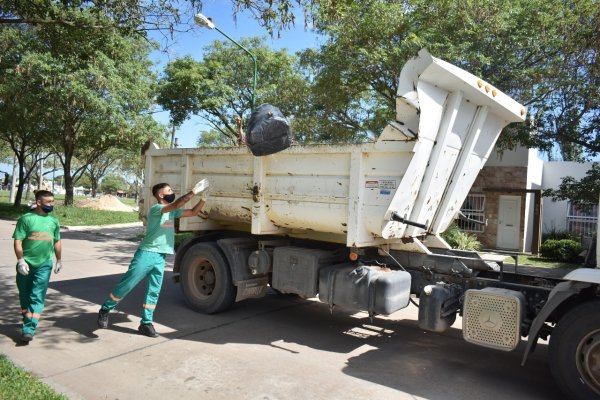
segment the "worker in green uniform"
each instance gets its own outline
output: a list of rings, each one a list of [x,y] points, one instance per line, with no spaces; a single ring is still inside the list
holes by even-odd
[[[60,224],[57,218],[50,214],[53,210],[54,202],[54,196],[50,191],[40,190],[35,194],[36,208],[20,217],[13,234],[15,254],[18,260],[16,265],[17,273],[16,279],[23,321],[21,339],[23,343],[28,343],[33,339],[44,305],[47,290],[53,265],[53,259],[56,255],[56,263],[53,271],[58,274],[62,267],[61,258]]]
[[[109,311],[116,307],[123,298],[144,278],[148,279],[147,289],[143,306],[143,313],[138,332],[149,337],[158,337],[152,323],[154,311],[157,303],[162,283],[165,263],[165,254],[174,254],[174,222],[176,218],[197,216],[206,202],[208,194],[208,181],[203,179],[188,193],[175,200],[175,195],[171,187],[166,183],[160,183],[153,186],[152,192],[158,203],[150,208],[147,217],[147,227],[144,239],[138,248],[129,266],[128,270],[103,304],[100,309],[97,322],[100,328],[107,328]],[[197,194],[201,194],[201,200],[191,209],[180,209]]]

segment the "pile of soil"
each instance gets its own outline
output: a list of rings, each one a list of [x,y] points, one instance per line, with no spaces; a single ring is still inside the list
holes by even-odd
[[[77,201],[76,204],[77,207],[84,207],[93,209],[98,210],[119,211],[128,212],[135,211],[133,207],[128,206],[122,203],[116,196],[110,195],[104,195],[97,198],[89,198]]]

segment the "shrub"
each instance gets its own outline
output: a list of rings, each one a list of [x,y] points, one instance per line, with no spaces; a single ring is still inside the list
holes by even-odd
[[[580,234],[574,232],[570,232],[566,230],[559,230],[553,227],[551,229],[543,233],[542,238],[542,242],[549,240],[561,240],[566,239],[581,242],[582,238]]]
[[[475,235],[466,233],[460,230],[460,229],[456,224],[452,224],[446,231],[441,234],[442,238],[453,248],[463,250],[468,250],[477,251],[481,249],[481,244]]]
[[[567,239],[563,239],[557,240],[551,239],[544,242],[541,247],[541,253],[542,257],[560,261],[577,261],[582,250],[582,245],[578,241]]]

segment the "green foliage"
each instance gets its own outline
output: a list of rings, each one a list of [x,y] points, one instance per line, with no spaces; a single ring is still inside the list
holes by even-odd
[[[550,239],[543,242],[540,249],[542,257],[562,261],[576,261],[583,249],[581,243],[573,240],[566,239],[556,240]]]
[[[330,7],[320,7],[315,11],[317,28],[330,37],[319,51],[305,51],[304,60],[315,71],[316,89],[325,100],[322,104],[340,126],[360,127],[366,132],[378,134],[393,114],[396,91],[396,78],[405,62],[422,47],[428,48],[432,54],[455,64],[485,79],[530,107],[539,122],[534,127],[539,134],[532,136],[526,126],[508,128],[501,139],[500,147],[512,147],[518,142],[550,148],[556,142],[574,142],[593,150],[597,140],[589,129],[598,115],[598,82],[594,80],[597,75],[597,57],[598,9],[595,0],[583,0],[575,2],[549,2],[542,0],[523,2],[469,0],[460,2],[417,0],[406,2],[363,1],[339,2]],[[568,132],[559,130],[568,121],[572,129]],[[551,121],[559,123],[560,127],[553,132]],[[588,140],[581,140],[582,133]],[[554,101],[548,108],[548,100]],[[336,9],[334,18],[331,9]]]
[[[442,238],[453,248],[462,250],[466,250],[479,251],[481,248],[481,244],[475,235],[469,234],[462,231],[460,229],[456,224],[452,224],[446,231],[441,234]]]
[[[87,166],[112,147],[139,149],[148,136],[159,135],[162,130],[145,111],[151,107],[153,98],[154,77],[150,69],[151,65],[148,55],[150,48],[147,41],[123,35],[118,31],[111,29],[89,31],[84,28],[67,26],[59,24],[49,24],[36,27],[3,27],[0,31],[0,44],[8,53],[1,58],[1,67],[5,73],[0,80],[0,98],[11,97],[10,106],[0,107],[0,121],[6,121],[10,131],[20,132],[21,137],[26,133],[28,146],[40,145],[56,153],[65,172],[66,204],[72,204],[72,184],[85,171]],[[27,123],[18,122],[17,117]]]
[[[570,176],[564,177],[558,189],[548,189],[544,190],[543,195],[551,198],[555,201],[560,201],[567,200],[578,203],[598,204],[598,200],[600,196],[600,166],[597,162],[593,162],[591,170],[587,171],[586,176],[578,180]]]
[[[176,26],[201,10],[202,0],[188,0],[184,2],[173,0],[90,0],[60,1],[41,1],[1,0],[0,5],[0,17],[3,17],[2,23],[7,24],[52,25],[57,25],[85,30],[92,34],[96,31],[114,29],[123,34],[137,34],[144,37],[146,29],[159,30],[172,33]]]
[[[119,190],[127,190],[127,183],[122,176],[110,175],[105,177],[102,181],[100,186],[101,190],[105,193],[115,193]]]
[[[0,398],[5,399],[32,399],[55,400],[66,400],[66,397],[57,393],[48,386],[41,382],[29,373],[17,367],[9,361],[6,356],[0,354]]]
[[[198,115],[210,124],[213,132],[217,132],[224,137],[216,142],[237,144],[237,129],[234,123],[234,117],[240,117],[247,120],[250,116],[253,85],[253,64],[251,58],[234,44],[227,41],[216,41],[205,48],[203,60],[199,62],[187,57],[176,60],[168,64],[160,81],[157,102],[166,110],[170,112],[172,122],[177,126],[192,115]],[[305,81],[295,69],[295,57],[288,54],[285,50],[277,51],[269,49],[261,38],[248,38],[239,42],[256,56],[259,74],[256,94],[256,104],[269,103],[278,106],[285,115],[297,115],[301,104],[306,102],[304,95]]]
[[[570,232],[566,230],[559,230],[554,227],[547,231],[542,234],[542,242],[549,240],[561,240],[566,239],[574,241],[581,243],[582,239],[581,235],[574,232]]]
[[[213,147],[232,146],[232,139],[223,135],[218,131],[214,130],[210,130],[208,131],[204,131],[200,132],[200,135],[197,142],[197,146],[202,148],[203,147]]]
[[[29,207],[26,205],[20,205],[16,207],[8,202],[0,202],[0,219],[7,219],[14,220],[18,219],[21,215],[29,210]],[[8,191],[6,198],[1,200],[8,200]]]
[[[88,189],[92,188],[92,181],[91,181],[89,173],[85,173],[79,177],[80,178],[76,180],[75,183],[77,186],[81,186]]]
[[[202,83],[206,76],[205,67],[190,56],[177,59],[166,66],[159,84],[159,91],[157,99],[157,103],[170,112],[171,123],[178,127],[194,113],[200,111],[200,98],[202,94],[203,87]]]

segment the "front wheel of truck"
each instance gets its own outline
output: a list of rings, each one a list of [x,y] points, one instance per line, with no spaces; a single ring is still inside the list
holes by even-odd
[[[236,288],[233,284],[230,268],[224,256],[215,242],[205,242],[196,244],[187,249],[181,261],[180,276],[180,282],[183,294],[187,304],[195,311],[207,314],[215,313],[226,310],[234,303],[236,295]]]
[[[600,399],[600,300],[595,300],[577,305],[559,320],[550,337],[549,354],[550,369],[556,381],[563,391],[568,394],[570,399]]]

